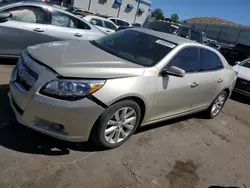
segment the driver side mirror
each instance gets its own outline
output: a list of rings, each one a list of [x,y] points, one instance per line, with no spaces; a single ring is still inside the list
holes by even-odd
[[[89,22],[93,25],[97,25],[97,22],[93,20],[92,20]]]
[[[7,21],[5,20],[12,17],[12,14],[7,12],[1,12],[0,15],[0,21]]]
[[[163,76],[170,75],[178,77],[183,77],[185,76],[185,72],[184,70],[179,68],[175,66],[172,66],[168,68],[164,68],[161,72],[162,77]]]

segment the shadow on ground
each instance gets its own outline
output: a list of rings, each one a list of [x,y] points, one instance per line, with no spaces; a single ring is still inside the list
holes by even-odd
[[[245,96],[238,93],[235,93],[235,92],[231,95],[231,99],[238,102],[245,104],[249,104],[248,105],[250,104],[250,97]]]
[[[70,153],[70,150],[85,151],[97,151],[98,149],[91,143],[72,143],[54,139],[48,136],[39,133],[25,127],[17,122],[14,113],[11,108],[9,102],[7,95],[9,91],[9,85],[0,85],[0,145],[6,148],[17,151],[27,153],[49,155],[65,155]]]
[[[65,155],[70,153],[70,150],[85,151],[89,152],[96,151],[100,151],[92,142],[78,143],[74,143],[58,140],[34,131],[24,126],[19,124],[16,120],[14,113],[10,106],[8,97],[9,87],[8,85],[0,85],[0,145],[6,148],[17,151],[27,153],[49,155]],[[195,116],[188,116],[179,118],[147,126],[139,128],[136,133],[140,133],[165,126],[167,126],[178,122],[187,120]],[[194,117],[202,118],[199,113]]]
[[[7,65],[15,65],[17,63],[18,59],[16,58],[17,59],[12,58],[14,59],[8,58],[0,58],[0,64],[4,65],[2,64]]]

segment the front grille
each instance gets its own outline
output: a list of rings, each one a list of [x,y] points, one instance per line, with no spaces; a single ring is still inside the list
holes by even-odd
[[[24,61],[22,57],[21,57],[17,65],[17,74],[16,81],[24,90],[29,91],[35,83],[36,82],[38,78],[38,74],[35,72],[30,68],[27,65]]]
[[[240,78],[237,78],[236,85],[235,83],[235,88],[246,91],[246,92],[250,92],[250,81]]]

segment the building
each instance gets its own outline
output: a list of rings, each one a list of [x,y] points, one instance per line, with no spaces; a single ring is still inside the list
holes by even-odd
[[[72,1],[66,0],[68,5],[86,10],[95,14],[100,14],[114,17],[118,17],[127,21],[131,22],[132,24],[135,23],[143,24],[150,12],[151,5],[151,1],[149,0],[70,0]]]

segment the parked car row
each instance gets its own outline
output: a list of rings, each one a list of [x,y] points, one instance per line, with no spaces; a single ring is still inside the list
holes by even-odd
[[[102,37],[107,35],[99,29],[94,26],[86,21],[74,15],[67,12],[54,7],[47,4],[32,2],[18,2],[20,3],[9,4],[5,6],[0,7],[0,36],[1,40],[0,51],[0,57],[19,57],[20,53],[28,46],[41,43],[54,41],[75,39],[76,40],[94,40]]]

